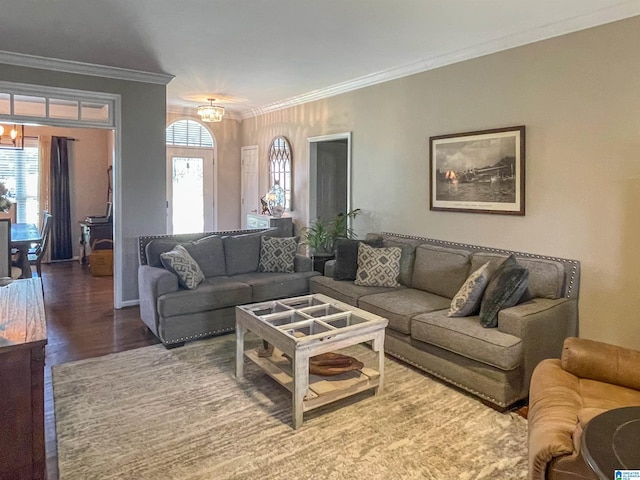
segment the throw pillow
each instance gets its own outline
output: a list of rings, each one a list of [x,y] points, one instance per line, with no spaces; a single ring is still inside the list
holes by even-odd
[[[274,272],[293,273],[295,257],[298,246],[298,237],[292,237],[285,238],[279,237],[269,237],[263,236],[261,242],[260,257],[258,270],[262,272]]]
[[[337,280],[355,280],[358,266],[358,244],[363,243],[376,248],[382,246],[383,239],[380,237],[372,240],[355,240],[344,238],[340,238],[336,240],[334,273],[333,278]]]
[[[364,243],[359,243],[358,248],[358,265],[356,275],[355,284],[363,286],[395,287],[399,286],[398,279],[400,272],[400,268],[401,248],[397,247],[381,248],[374,248]]]
[[[480,313],[480,322],[483,327],[490,328],[498,327],[498,314],[501,309],[511,307],[517,304],[520,299],[527,288],[528,282],[529,271],[517,263],[514,255],[510,255],[494,272],[484,293],[481,304]]]
[[[225,256],[225,261],[226,275],[230,276],[258,271],[262,232],[229,236],[223,238],[223,244]]]
[[[163,266],[168,270],[172,272],[178,276],[179,283],[184,287],[188,289],[194,289],[204,280],[204,276],[199,266],[184,247],[181,245],[176,245],[172,250],[160,254],[160,258]]]
[[[448,316],[451,317],[462,317],[476,314],[481,302],[483,294],[489,282],[489,261],[471,274],[456,294],[452,300]]]

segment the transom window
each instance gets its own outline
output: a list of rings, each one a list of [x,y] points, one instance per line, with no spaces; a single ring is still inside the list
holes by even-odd
[[[285,192],[285,210],[292,210],[291,197],[291,186],[292,156],[291,147],[287,139],[283,136],[276,136],[273,140],[269,148],[269,173],[270,189],[277,181]]]
[[[171,146],[200,147],[212,148],[214,145],[213,139],[209,131],[199,123],[191,120],[179,120],[170,125],[166,130],[166,145]]]

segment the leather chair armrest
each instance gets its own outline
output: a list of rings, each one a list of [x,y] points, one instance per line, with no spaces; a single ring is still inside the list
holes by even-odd
[[[559,359],[546,359],[539,363],[535,369],[531,379],[530,390],[528,420],[529,480],[545,480],[548,464],[558,457],[576,454],[572,438],[578,422],[578,414],[582,405],[581,399],[578,393],[578,379],[562,369]]]
[[[640,351],[633,350],[622,347],[591,340],[574,337],[565,339],[561,359],[563,369],[579,378],[584,378],[613,384],[634,389],[640,391]]]

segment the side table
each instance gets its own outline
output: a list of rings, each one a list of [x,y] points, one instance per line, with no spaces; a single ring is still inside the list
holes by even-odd
[[[313,254],[309,257],[311,257],[313,265],[313,270],[324,274],[324,268],[326,262],[334,259],[336,257],[332,254]]]
[[[640,476],[627,477],[623,476],[615,477],[615,470],[635,470],[640,471],[640,405],[609,410],[593,418],[586,426],[582,435],[581,444],[582,452],[586,462],[601,480],[607,480],[621,478],[640,478]]]

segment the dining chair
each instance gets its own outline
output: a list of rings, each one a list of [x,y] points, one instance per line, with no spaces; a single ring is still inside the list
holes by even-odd
[[[42,237],[41,242],[36,243],[33,248],[29,250],[28,256],[29,264],[31,265],[35,265],[38,277],[42,277],[41,272],[41,262],[46,252],[47,246],[48,246],[52,220],[52,215],[45,212],[43,216],[41,234]]]

